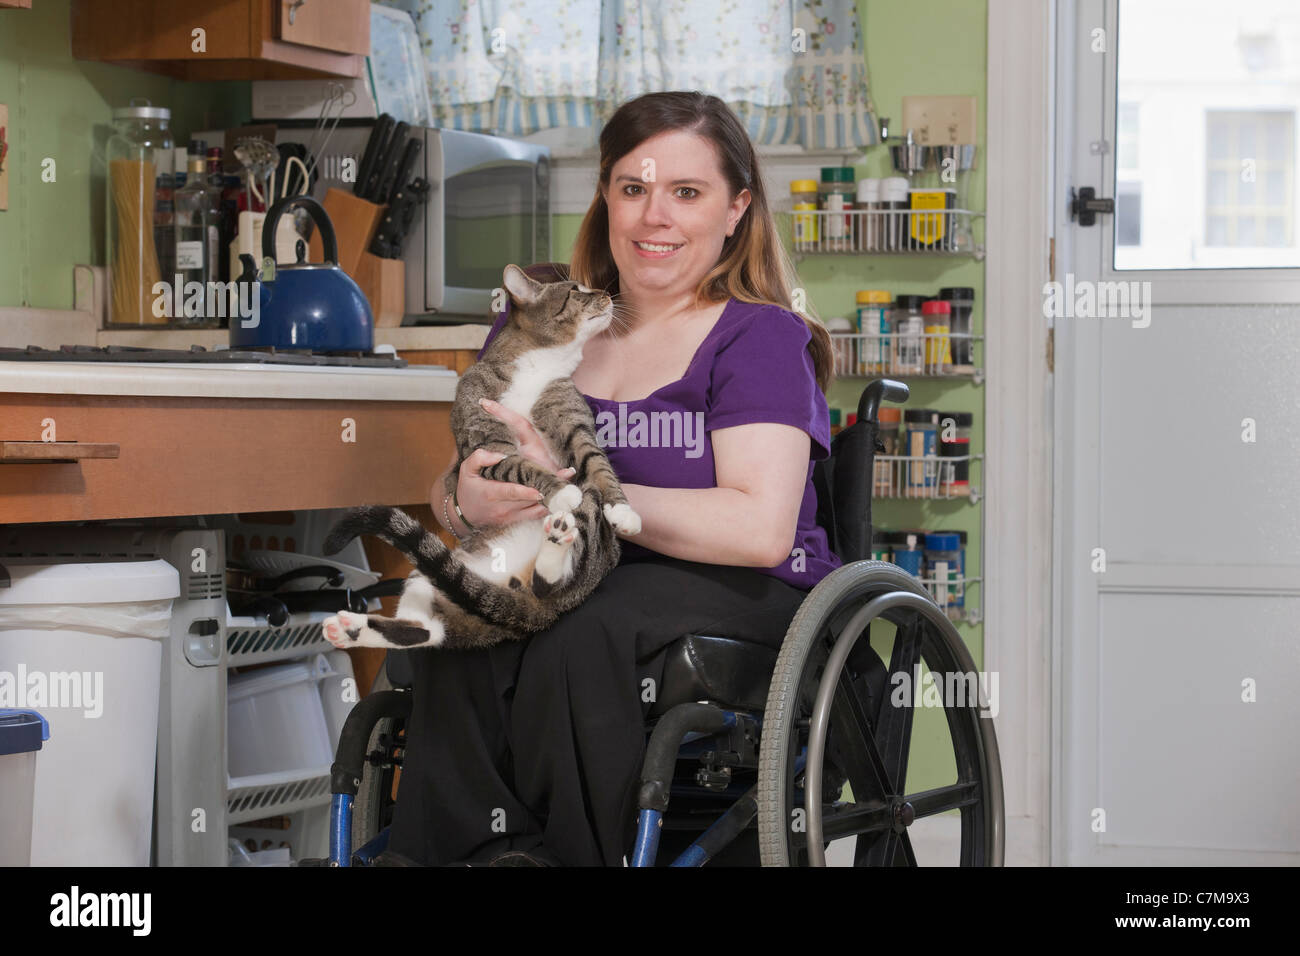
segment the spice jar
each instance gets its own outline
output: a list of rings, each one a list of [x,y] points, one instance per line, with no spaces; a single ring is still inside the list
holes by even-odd
[[[909,409],[904,412],[903,452],[910,460],[904,463],[906,475],[905,497],[928,497],[932,495],[937,481],[937,412],[932,409]]]
[[[925,339],[925,349],[924,362],[926,374],[939,375],[949,373],[952,363],[949,334],[950,330],[949,322],[950,308],[948,301],[929,300],[924,302],[921,309],[923,320]]]
[[[877,252],[883,248],[881,238],[883,231],[881,223],[881,183],[880,179],[866,178],[858,181],[856,199],[857,214],[853,217],[856,224],[856,234],[854,238],[857,250],[865,252]]]
[[[172,250],[173,232],[170,221],[155,222],[159,189],[169,192],[173,184],[174,145],[170,128],[170,109],[152,106],[148,100],[133,99],[128,107],[114,109],[112,116],[114,131],[106,143],[106,257],[109,286],[109,325],[160,325],[168,323],[168,316],[154,316],[154,285],[164,279],[158,250]]]
[[[820,236],[818,210],[818,185],[814,180],[805,179],[792,181],[790,187],[793,204],[793,239],[796,250],[810,251],[816,248]]]
[[[878,456],[897,456],[901,454],[900,441],[901,409],[896,407],[880,407],[878,411],[878,424],[877,435],[883,450],[878,452]],[[877,456],[874,465],[874,494],[878,497],[894,497],[900,495],[897,462],[884,460]]]
[[[922,314],[922,306],[927,301],[924,296],[900,295],[895,298],[891,315],[891,341],[892,373],[902,375],[919,375],[925,372],[925,357],[924,320]]]
[[[945,533],[927,533],[924,537],[924,554],[925,574],[935,601],[951,617],[957,608],[956,600],[961,578],[961,565],[960,542],[958,535]]]
[[[922,547],[922,535],[915,532],[895,532],[892,550],[892,559],[893,563],[915,577],[921,577],[924,569],[924,551]]]
[[[908,180],[903,177],[888,177],[881,181],[881,215],[884,226],[884,234],[882,238],[881,251],[899,252],[913,250],[907,239],[909,217]]]
[[[891,364],[890,341],[892,297],[888,290],[859,290],[856,294],[859,340],[859,374],[867,375],[889,373]]]
[[[822,230],[823,248],[836,251],[849,250],[854,218],[852,214],[856,197],[853,166],[821,167],[821,181],[818,188],[820,208],[828,212],[822,219]]]
[[[954,619],[961,619],[964,615],[964,587],[967,574],[966,567],[966,551],[968,536],[965,530],[937,529],[933,532],[937,534],[956,535],[959,541],[958,554],[958,582],[953,592],[949,616]]]
[[[950,332],[952,355],[951,372],[955,374],[969,374],[974,371],[973,352],[972,325],[971,321],[975,296],[974,289],[969,287],[946,287],[940,289],[937,299],[948,301],[950,309]]]

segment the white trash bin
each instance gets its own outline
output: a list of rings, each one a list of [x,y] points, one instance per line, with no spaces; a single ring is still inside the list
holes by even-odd
[[[38,752],[49,737],[48,723],[34,710],[0,709],[0,868],[29,866],[30,862],[36,762]]]
[[[51,738],[37,763],[31,856],[32,866],[149,866],[150,859],[155,761],[163,644],[169,635],[173,600],[179,596],[179,574],[163,559],[125,561],[48,563],[48,559],[6,558],[12,584],[0,590],[0,707],[37,709],[48,720]]]

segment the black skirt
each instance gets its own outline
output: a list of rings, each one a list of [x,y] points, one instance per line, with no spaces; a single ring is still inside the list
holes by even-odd
[[[647,715],[653,699],[646,686],[659,687],[668,645],[689,632],[749,640],[778,649],[791,620],[808,593],[758,570],[693,562],[658,556],[617,566],[582,605],[564,615],[552,627],[525,640],[477,650],[412,650],[414,704],[388,851],[424,865],[486,860],[508,850],[525,850],[563,865],[619,866],[630,856],[636,828],[636,797],[645,748]]]

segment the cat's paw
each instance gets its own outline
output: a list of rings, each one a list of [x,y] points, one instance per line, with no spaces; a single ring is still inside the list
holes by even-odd
[[[341,611],[337,615],[326,619],[322,624],[323,633],[327,640],[336,647],[342,649],[353,647],[390,647],[391,643],[367,626],[367,615]]]
[[[572,544],[578,536],[577,523],[572,513],[566,511],[549,514],[544,520],[543,528],[548,541],[554,545],[566,547]]]
[[[608,523],[614,528],[616,532],[630,536],[636,535],[641,529],[641,520],[638,514],[626,503],[611,504],[607,503],[603,505],[603,513]]]
[[[555,493],[547,503],[547,508],[550,513],[567,512],[576,509],[581,502],[583,497],[581,489],[577,486],[572,484],[565,484],[560,490]]]

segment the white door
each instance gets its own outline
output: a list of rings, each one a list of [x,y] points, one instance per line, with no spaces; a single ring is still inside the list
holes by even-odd
[[[1300,399],[1300,3],[1288,0],[1059,0],[1057,8],[1056,289],[1045,290],[1045,312],[1055,324],[1054,593],[1055,708],[1052,859],[1057,864],[1297,864],[1300,849]],[[1069,219],[1069,187],[1091,187],[1118,206],[1089,227]]]

